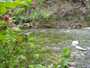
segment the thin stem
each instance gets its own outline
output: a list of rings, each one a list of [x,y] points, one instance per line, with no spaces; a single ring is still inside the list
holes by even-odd
[[[16,44],[9,56],[9,60],[8,67],[9,67],[11,56],[14,51],[16,47]]]

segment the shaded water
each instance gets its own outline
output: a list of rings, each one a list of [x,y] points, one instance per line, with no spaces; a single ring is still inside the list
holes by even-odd
[[[54,56],[59,56],[61,52],[63,47],[65,47],[69,49],[72,53],[71,56],[72,58],[69,60],[71,61],[75,64],[72,65],[76,68],[84,68],[85,65],[87,67],[85,68],[90,68],[90,52],[89,54],[90,50],[84,51],[80,51],[76,49],[74,48],[76,47],[71,46],[72,41],[77,40],[80,42],[79,45],[80,46],[84,48],[90,47],[90,30],[88,29],[60,29],[46,28],[23,28],[22,31],[27,32],[32,32],[31,35],[33,36],[37,36],[37,42],[35,43],[40,43],[41,41],[45,41],[45,44],[44,42],[43,47],[47,48],[46,49],[45,51],[51,55]],[[84,57],[82,54],[82,53],[85,55]]]

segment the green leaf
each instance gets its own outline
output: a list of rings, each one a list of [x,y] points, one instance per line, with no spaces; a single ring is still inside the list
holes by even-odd
[[[31,2],[33,0],[22,0],[26,2]]]
[[[20,2],[20,0],[16,2],[15,2],[8,0],[0,0],[0,13],[6,12],[6,7],[10,8],[14,8],[18,5],[22,5],[29,6],[26,2]]]
[[[64,61],[63,64],[64,66],[68,66],[69,62],[68,61]]]
[[[62,51],[61,57],[64,57],[65,59],[70,58],[71,51],[70,53],[69,49],[68,51],[67,48],[63,48],[63,53]]]
[[[35,44],[31,44],[31,46],[34,50],[36,48]]]
[[[31,35],[29,34],[33,32],[29,32],[27,33],[23,33],[26,35]]]
[[[7,55],[7,53],[5,49],[0,49],[0,55],[4,56],[5,59]]]
[[[5,35],[3,35],[3,31],[0,30],[0,40],[4,39],[5,37]]]
[[[22,11],[26,9],[24,8],[20,8],[21,11],[22,9]]]
[[[6,12],[6,8],[4,6],[0,6],[0,13]]]
[[[49,65],[48,68],[53,68],[53,66],[51,65]]]
[[[49,54],[47,53],[43,54],[41,55],[43,56],[49,56]]]
[[[70,53],[72,53],[68,50],[69,51],[62,52],[61,56],[67,59],[68,58],[70,58]]]
[[[34,66],[33,65],[29,65],[29,68],[34,68]]]
[[[16,31],[20,31],[21,30],[17,27],[12,27],[11,29]]]
[[[39,58],[39,54],[35,54],[34,56],[34,60],[37,61]]]
[[[12,8],[15,8],[16,6],[10,2],[0,2],[0,6]]]
[[[20,2],[22,0],[15,0],[15,2]]]
[[[12,31],[12,30],[9,29],[8,34],[9,35],[4,35],[7,37],[4,39],[12,39],[13,41],[17,40],[14,38],[14,35]]]
[[[22,55],[21,55],[17,58],[25,59],[26,61],[26,56]]]
[[[13,59],[15,59],[17,57],[14,55],[12,55]]]
[[[28,38],[25,38],[26,43],[28,40]]]
[[[39,64],[34,67],[36,68],[47,68],[44,66],[42,66],[42,64]]]
[[[66,51],[68,49],[64,47],[63,50],[64,51]]]

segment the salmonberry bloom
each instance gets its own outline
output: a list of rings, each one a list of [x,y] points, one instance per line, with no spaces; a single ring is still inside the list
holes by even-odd
[[[10,28],[11,27],[14,25],[15,25],[12,21],[10,24]]]
[[[18,44],[19,44],[19,40],[17,40],[13,43]]]
[[[72,64],[68,64],[70,68],[72,65]],[[70,63],[71,63],[71,62],[70,61]]]
[[[31,3],[31,7],[32,6],[35,4],[33,0]]]
[[[28,37],[26,36],[28,35],[24,35],[24,38]]]
[[[9,17],[9,15],[5,15],[4,20],[4,22],[5,20],[7,24],[8,23]]]
[[[54,59],[52,55],[51,57],[53,59]]]
[[[0,29],[3,30],[3,28]]]

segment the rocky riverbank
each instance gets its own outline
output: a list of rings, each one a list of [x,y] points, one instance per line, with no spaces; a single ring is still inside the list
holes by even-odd
[[[89,2],[90,4],[89,0],[50,0],[52,1],[46,0],[39,0],[37,1],[35,0],[35,4],[34,6],[30,8],[30,7],[21,6],[21,9],[20,7],[15,9],[14,8],[12,12],[11,9],[9,13],[11,16],[16,16],[15,20],[14,18],[16,24],[23,23],[24,23],[23,26],[24,27],[38,27],[36,28],[40,27],[53,28],[68,28],[68,27],[72,28],[76,28],[89,27],[90,25],[90,11]],[[22,9],[25,8],[25,10],[23,11],[20,10]],[[16,12],[13,13],[14,9]],[[17,10],[19,11],[16,11]]]
[[[86,27],[86,26],[80,23],[76,23],[68,24],[68,25],[64,23],[63,25],[52,25],[48,23],[46,24],[42,24],[34,22],[30,23],[25,23],[22,25],[16,25],[19,27],[28,27],[41,28],[65,28],[69,29],[67,28],[76,29],[81,29]]]

